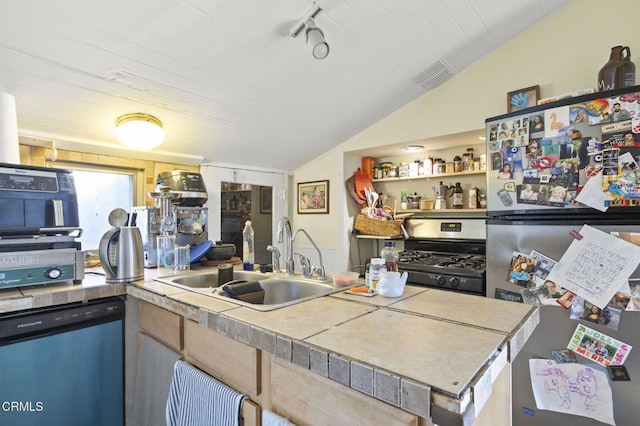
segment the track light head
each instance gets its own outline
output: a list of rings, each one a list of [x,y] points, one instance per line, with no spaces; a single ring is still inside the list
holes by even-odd
[[[305,24],[306,43],[312,46],[312,55],[317,59],[323,59],[327,57],[329,53],[330,48],[324,37],[322,30],[315,26],[315,24],[312,18],[309,18]]]

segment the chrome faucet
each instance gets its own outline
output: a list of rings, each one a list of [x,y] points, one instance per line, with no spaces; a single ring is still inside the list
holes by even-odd
[[[294,275],[295,271],[295,263],[293,255],[292,242],[293,241],[291,225],[289,219],[285,216],[280,219],[278,223],[277,232],[277,243],[285,243],[285,249],[284,253],[285,257],[285,267],[287,275]]]
[[[272,265],[273,273],[276,274],[281,271],[280,270],[280,252],[277,247],[273,246],[274,245],[268,245],[266,249],[272,253]]]
[[[295,252],[294,254],[297,256],[300,264],[301,270],[303,277],[307,277],[307,278],[311,277],[312,273],[312,267],[309,259],[303,255],[299,253]]]
[[[316,244],[311,237],[307,232],[307,231],[301,228],[296,231],[291,238],[292,242],[300,232],[304,233],[313,246],[316,250],[318,254],[319,258],[319,266],[315,266],[311,267],[311,271],[316,273],[319,281],[324,281],[327,279],[325,273],[325,269],[323,264],[321,252]]]

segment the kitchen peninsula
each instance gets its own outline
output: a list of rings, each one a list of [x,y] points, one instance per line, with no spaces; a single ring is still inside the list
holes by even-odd
[[[429,419],[437,424],[498,424],[501,417],[509,425],[510,364],[539,321],[536,307],[408,285],[401,298],[365,297],[340,292],[268,312],[262,312],[195,291],[186,290],[151,280],[128,285],[128,294],[139,301],[141,330],[165,342],[173,342],[174,349],[183,354],[188,361],[247,395],[263,409],[270,409],[298,424],[317,424],[340,419],[353,422],[356,417],[363,424],[427,424],[417,418]],[[153,321],[142,320],[149,312],[154,312]],[[483,406],[490,415],[484,420]],[[256,373],[243,378],[250,370]]]
[[[539,321],[537,307],[413,286],[408,286],[400,298],[364,297],[340,292],[268,312],[262,312],[203,294],[202,290],[190,291],[153,280],[156,270],[146,270],[146,280],[127,284],[127,315],[135,319],[134,329],[153,337],[183,356],[189,362],[248,396],[255,405],[255,423],[245,416],[245,424],[258,424],[261,409],[272,410],[298,424],[318,424],[333,421],[366,424],[437,424],[441,425],[510,424],[510,364]],[[2,290],[0,305],[6,310],[11,302],[26,307],[28,299],[37,295],[40,305],[48,300],[52,304],[66,303],[83,294],[101,294],[109,295],[122,289],[120,285],[97,285],[95,276],[80,286],[56,286],[48,297],[44,288],[25,290]]]

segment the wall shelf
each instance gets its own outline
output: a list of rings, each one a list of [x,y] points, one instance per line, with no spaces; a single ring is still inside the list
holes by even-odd
[[[471,214],[476,213],[483,216],[486,215],[486,209],[477,208],[475,209],[438,209],[440,210],[432,209],[412,209],[400,210],[400,209],[396,211],[397,214],[408,213],[412,213],[423,216],[426,215],[437,215],[440,213],[445,213],[449,215],[452,213],[458,213]]]
[[[470,171],[454,173],[448,173],[428,175],[423,175],[412,177],[397,177],[377,179],[372,179],[371,182],[387,182],[406,181],[426,179],[434,179],[454,177],[485,174],[487,171],[477,171],[473,170],[475,171]]]

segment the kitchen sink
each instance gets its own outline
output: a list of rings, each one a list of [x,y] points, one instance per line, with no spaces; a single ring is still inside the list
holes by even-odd
[[[264,299],[262,303],[253,301],[234,298],[228,295],[224,291],[224,286],[219,289],[216,293],[217,296],[242,305],[261,311],[268,311],[295,304],[300,302],[331,294],[343,290],[343,288],[335,288],[330,281],[321,282],[316,280],[299,277],[287,277],[283,278],[275,277],[257,281],[264,292]]]
[[[205,289],[209,290],[218,287],[218,272],[217,271],[211,271],[181,275],[161,277],[154,278],[154,280],[180,287],[191,289]],[[234,280],[256,281],[269,278],[271,275],[257,272],[237,270],[233,274]]]
[[[161,277],[153,278],[157,281],[198,292],[203,292],[212,296],[237,304],[261,311],[269,311],[345,290],[347,287],[335,287],[330,278],[326,281],[319,281],[315,279],[298,276],[276,276],[269,274],[247,271],[234,271],[234,280],[243,280],[249,282],[257,282],[261,290],[257,297],[247,297],[248,295],[240,295],[236,298],[223,291],[225,287],[217,288],[217,272],[208,271],[200,273],[193,273],[188,275]]]

